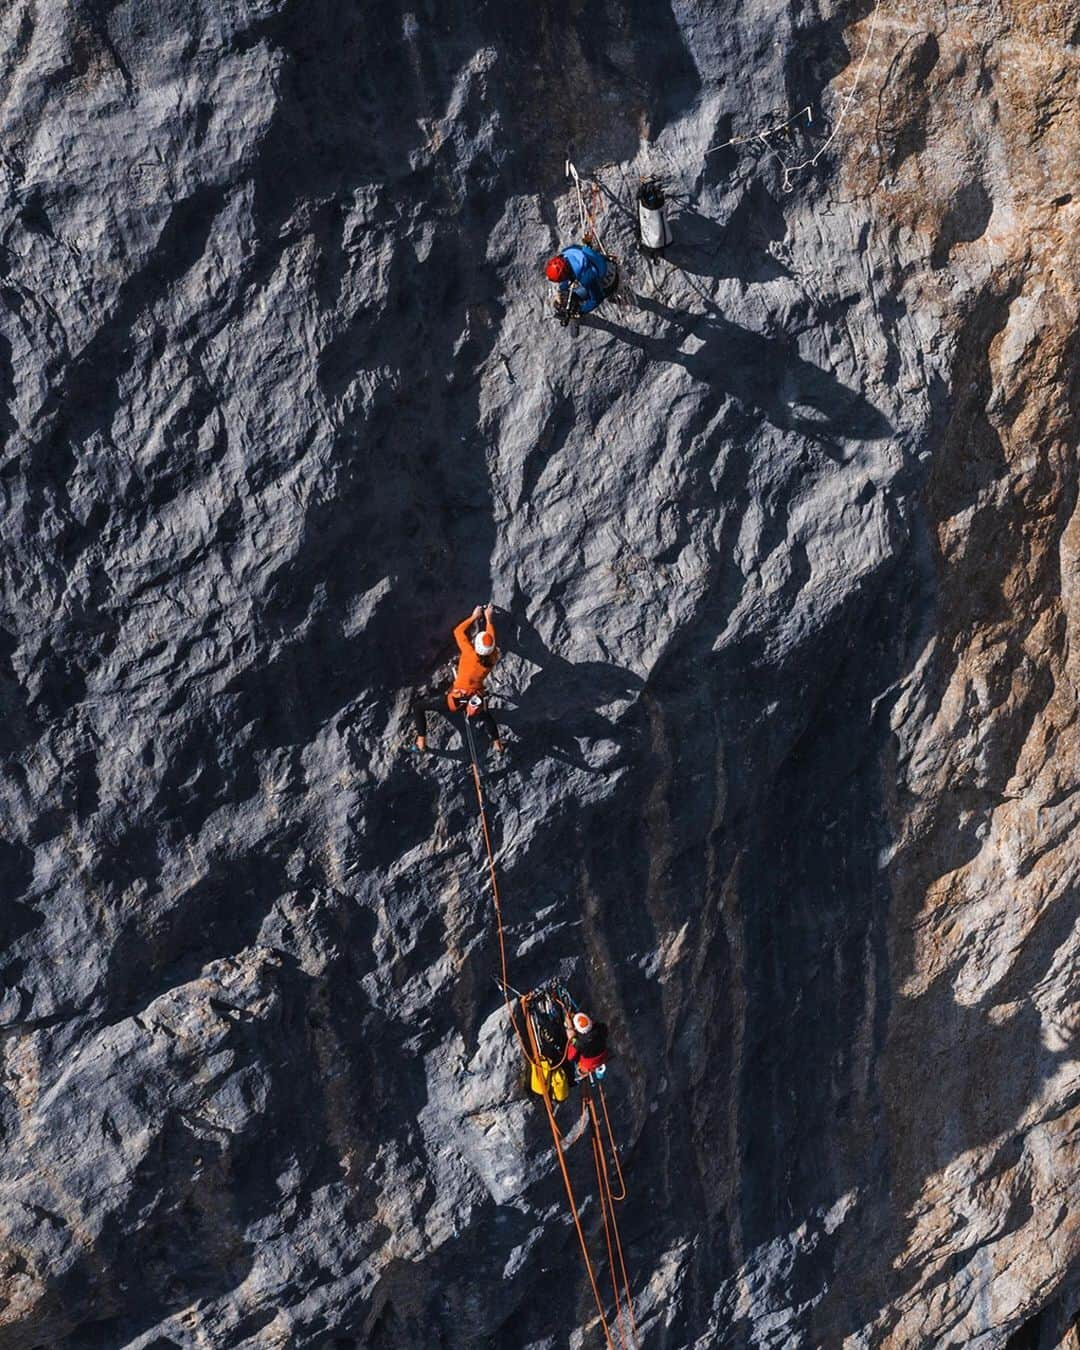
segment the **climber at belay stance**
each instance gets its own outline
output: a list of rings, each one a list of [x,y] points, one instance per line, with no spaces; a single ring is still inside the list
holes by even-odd
[[[603,1077],[608,1054],[606,1023],[595,1021],[581,1010],[566,1016],[566,1028],[568,1039],[566,1058],[569,1063],[576,1063],[578,1081],[585,1077]]]
[[[618,269],[614,259],[597,250],[593,236],[586,234],[583,244],[569,246],[548,260],[545,270],[546,277],[558,287],[555,305],[560,318],[571,319],[595,310],[618,286]]]
[[[444,697],[428,701],[416,699],[413,704],[413,715],[416,735],[415,748],[422,752],[426,750],[427,712],[439,712],[447,716],[464,711],[465,716],[483,725],[497,751],[504,749],[495,721],[486,705],[484,682],[499,658],[492,618],[491,604],[486,607],[476,606],[472,614],[455,628],[453,635],[459,651],[459,657],[452,687]],[[470,638],[470,628],[476,630]]]

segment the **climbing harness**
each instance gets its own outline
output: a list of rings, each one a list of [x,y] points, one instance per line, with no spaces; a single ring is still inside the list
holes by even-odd
[[[555,316],[563,327],[570,325],[572,334],[576,336],[578,331],[580,317],[580,302],[569,288],[564,292],[560,292],[555,300],[554,309]]]

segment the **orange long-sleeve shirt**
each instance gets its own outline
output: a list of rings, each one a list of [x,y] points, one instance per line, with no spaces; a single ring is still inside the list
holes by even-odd
[[[454,681],[453,689],[469,696],[482,692],[484,682],[498,658],[497,651],[489,664],[482,663],[467,635],[467,631],[474,619],[470,616],[454,629],[454,635],[460,654]],[[485,629],[495,641],[495,628],[489,619]]]

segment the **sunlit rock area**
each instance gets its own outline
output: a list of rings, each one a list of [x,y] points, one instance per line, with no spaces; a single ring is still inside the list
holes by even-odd
[[[1077,515],[1080,19],[1068,1],[570,0],[563,4],[293,0],[13,0],[0,10],[0,1031],[0,1350],[526,1350],[1077,1349],[1080,1305],[1078,991],[1080,519]],[[582,1086],[554,1114],[598,1295],[591,1289],[542,1097],[529,1093],[505,997],[491,878],[462,721],[431,717],[429,754],[413,754],[412,701],[449,688],[452,627],[490,600],[502,656],[487,686],[506,750],[475,737],[513,991],[559,982],[610,1028],[605,1094],[628,1193],[615,1207],[627,1278],[613,1282]],[[574,329],[557,323],[543,263],[587,229],[619,264],[620,289]],[[639,247],[636,193],[646,179],[660,184],[673,242],[654,255]]]

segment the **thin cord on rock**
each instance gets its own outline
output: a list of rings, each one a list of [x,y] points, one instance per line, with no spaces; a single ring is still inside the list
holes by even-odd
[[[785,120],[761,132],[734,137],[726,141],[710,147],[703,153],[707,156],[722,149],[755,141],[766,141],[769,137],[791,125],[805,115],[809,123],[812,122],[812,105],[807,105]]]
[[[826,140],[810,158],[793,165],[784,162],[783,191],[788,192],[793,190],[792,175],[807,167],[814,166],[837,137],[859,87],[868,54],[872,45],[881,9],[880,0],[878,0],[871,17],[870,27],[865,47],[859,62],[854,81],[844,100],[838,117],[832,131]]]
[[[853,84],[844,99],[838,116],[830,134],[812,156],[797,163],[788,163],[770,143],[770,138],[789,127],[805,116],[809,125],[812,121],[812,106],[808,105],[781,122],[761,132],[734,137],[710,147],[705,152],[705,156],[728,147],[757,142],[765,146],[782,166],[782,189],[786,194],[794,190],[793,176],[804,168],[815,166],[837,137],[860,85],[867,57],[873,42],[882,5],[879,0],[873,10],[867,41],[860,59]]]

